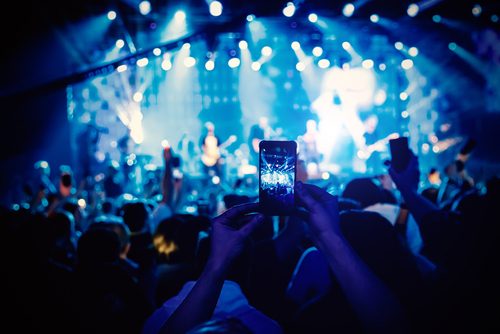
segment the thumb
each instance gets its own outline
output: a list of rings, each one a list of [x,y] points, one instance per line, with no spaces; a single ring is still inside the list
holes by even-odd
[[[310,211],[314,208],[317,203],[312,197],[307,190],[303,185],[302,182],[298,181],[295,186],[295,188],[297,191],[297,193],[304,204],[306,209]]]

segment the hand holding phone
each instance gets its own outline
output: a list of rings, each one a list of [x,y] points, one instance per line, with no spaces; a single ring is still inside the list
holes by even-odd
[[[391,165],[394,170],[399,173],[403,171],[407,168],[410,157],[410,151],[408,147],[408,137],[398,137],[400,138],[390,140],[391,158],[392,156]]]
[[[297,145],[295,141],[260,141],[259,146],[259,212],[272,216],[289,216],[294,214],[295,205],[294,198],[294,188],[296,177]]]

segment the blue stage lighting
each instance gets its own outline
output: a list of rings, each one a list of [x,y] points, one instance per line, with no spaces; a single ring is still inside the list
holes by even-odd
[[[114,20],[116,17],[116,12],[112,11],[108,12],[108,16],[107,14],[109,20]]]
[[[149,1],[142,1],[139,5],[139,10],[142,15],[146,15],[150,13],[151,9],[151,5]]]
[[[318,17],[317,16],[317,15],[313,13],[308,16],[309,21],[313,23],[317,22]]]
[[[439,23],[441,20],[441,16],[439,15],[434,15],[432,19],[433,19],[434,22]]]
[[[220,16],[222,13],[223,8],[222,4],[218,1],[212,1],[210,4],[209,11],[210,9],[210,14],[213,16]]]
[[[377,14],[373,14],[370,16],[370,20],[374,23],[377,23],[379,20],[379,16]]]
[[[345,5],[342,11],[343,15],[347,17],[351,17],[353,15],[355,8],[355,6],[351,3],[349,3]]]

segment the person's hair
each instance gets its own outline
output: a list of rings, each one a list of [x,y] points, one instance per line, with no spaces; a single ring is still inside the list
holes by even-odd
[[[223,197],[226,209],[230,209],[234,206],[250,202],[250,198],[248,196],[244,195],[228,194]]]
[[[369,178],[359,178],[353,180],[347,184],[343,193],[342,197],[351,199],[356,201],[360,204],[361,208],[367,207],[377,203],[385,203],[385,196],[377,185]]]
[[[56,229],[56,235],[58,240],[66,238],[68,239],[72,237],[72,233],[74,232],[75,228],[75,223],[74,219],[73,214],[67,211],[63,210],[58,210],[52,213],[47,217],[52,223]]]
[[[338,208],[339,212],[351,210],[356,210],[360,209],[360,204],[356,201],[352,199],[348,198],[338,198]]]
[[[117,261],[120,253],[120,242],[116,233],[105,228],[92,228],[81,236],[78,242],[77,252],[78,264],[82,266],[91,266],[109,263],[113,263]]]
[[[142,202],[137,202],[133,203],[128,203],[124,205],[120,211],[120,213],[123,218],[124,222],[129,228],[131,233],[136,233],[143,232],[149,223],[149,215],[150,211],[148,206]]]
[[[196,252],[198,244],[199,232],[206,231],[211,226],[209,218],[204,216],[197,216],[187,221],[180,226],[177,231],[176,240],[180,253],[182,260],[195,267],[196,259]]]
[[[433,186],[429,187],[422,191],[421,195],[429,200],[435,204],[437,204],[438,201],[439,189]]]
[[[105,214],[116,214],[116,200],[115,200],[112,198],[106,198],[106,200],[102,203],[101,208],[102,212]]]
[[[233,334],[253,334],[250,328],[247,327],[240,319],[232,317],[227,318],[211,320],[201,324],[190,330],[185,334],[222,334],[226,333]]]
[[[178,217],[172,217],[162,221],[157,227],[153,235],[153,244],[158,253],[158,263],[176,263],[180,262],[180,255],[176,241],[177,231],[184,222],[185,221]]]
[[[67,202],[63,204],[62,209],[66,211],[71,213],[74,217],[79,208],[78,202],[77,200],[73,198],[70,198],[65,201]]]
[[[104,223],[103,227],[107,228],[115,232],[117,235],[119,239],[120,243],[120,253],[123,253],[126,249],[126,248],[130,241],[130,231],[128,227],[128,226],[123,223],[119,223],[109,222],[108,223]]]

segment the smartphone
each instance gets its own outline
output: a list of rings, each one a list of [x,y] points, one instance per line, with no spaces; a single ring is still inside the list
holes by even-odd
[[[398,137],[400,138],[390,140],[391,157],[391,164],[394,169],[398,173],[405,170],[408,165],[410,157],[410,151],[408,145],[408,137]]]
[[[296,179],[297,149],[297,145],[295,141],[261,141],[259,144],[259,212],[271,216],[289,216],[294,214],[295,203],[294,200],[294,187]]]

